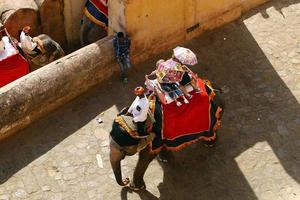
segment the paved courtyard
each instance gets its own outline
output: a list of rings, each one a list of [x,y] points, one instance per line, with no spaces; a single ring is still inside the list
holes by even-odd
[[[182,45],[190,48],[197,53],[200,63],[193,68],[200,76],[208,78],[225,88],[227,105],[222,128],[219,132],[219,140],[216,148],[206,148],[199,142],[174,154],[175,160],[167,165],[154,160],[150,165],[145,176],[147,190],[137,193],[132,192],[126,188],[119,187],[116,183],[109,162],[108,136],[113,119],[120,109],[131,102],[135,97],[130,93],[135,86],[143,83],[144,74],[152,71],[156,60],[170,56],[171,49],[135,67],[131,72],[128,84],[124,85],[115,77],[108,82],[92,89],[76,99],[36,122],[0,144],[0,200],[16,199],[71,200],[141,200],[248,200],[300,200],[300,194],[300,33],[300,0],[274,0],[246,14],[240,19],[212,32],[207,33]],[[138,156],[132,156],[122,161],[123,176],[131,178]],[[96,120],[99,116],[104,120],[100,125]]]

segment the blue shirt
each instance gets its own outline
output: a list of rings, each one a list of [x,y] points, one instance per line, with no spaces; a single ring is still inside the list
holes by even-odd
[[[116,57],[121,57],[123,53],[123,55],[128,55],[129,53],[131,42],[129,38],[128,37],[124,37],[124,39],[122,43],[116,35],[113,39],[113,43],[114,51]]]

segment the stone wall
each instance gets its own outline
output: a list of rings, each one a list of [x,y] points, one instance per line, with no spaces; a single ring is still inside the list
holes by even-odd
[[[63,0],[36,0],[37,3],[39,7],[40,21],[41,29],[41,33],[47,34],[50,36],[57,42],[65,49],[66,49],[67,45],[67,41],[65,27],[64,7]]]
[[[132,39],[132,52],[135,52],[132,57],[134,62],[139,62],[148,58],[155,54],[157,54],[167,48],[172,48],[183,41],[188,40],[199,35],[203,32],[207,30],[213,29],[232,21],[240,17],[242,13],[250,9],[267,1],[268,0],[181,0],[172,0],[171,4],[169,0],[129,0],[127,1],[114,1],[109,4],[110,14],[110,33],[125,30]]]
[[[113,35],[115,32],[122,31],[122,32],[126,31],[125,28],[126,27],[125,20],[125,11],[124,2],[119,0],[115,0],[117,1],[108,1],[108,6],[109,10],[108,15],[109,20],[108,33],[109,35]]]
[[[0,139],[2,139],[26,126],[35,120],[69,101],[91,87],[107,79],[119,69],[113,57],[112,42],[111,38],[108,37],[85,47],[27,75],[1,88],[0,89]]]
[[[80,42],[79,40],[80,36],[80,22],[83,16],[83,10],[84,4],[87,0],[63,0],[64,4],[64,11],[65,25],[64,25],[67,38],[68,44],[70,47],[79,46]]]
[[[247,12],[249,10],[262,4],[270,0],[241,0],[242,10],[243,12]]]
[[[242,13],[269,0],[172,0],[171,5],[169,0],[111,0],[108,2],[109,10],[109,34],[119,31],[126,31],[133,38],[133,49],[140,53],[133,57],[133,61],[140,61],[145,59],[158,52],[166,47],[170,48],[178,43],[192,38],[200,34],[205,30],[214,28],[238,18]],[[82,11],[86,0],[19,0],[15,1],[9,0],[1,0],[0,5],[1,20],[13,37],[18,38],[18,30],[27,25],[31,26],[33,35],[44,33],[49,35],[64,47],[68,46],[73,47],[79,46],[79,38],[80,22],[83,15]]]

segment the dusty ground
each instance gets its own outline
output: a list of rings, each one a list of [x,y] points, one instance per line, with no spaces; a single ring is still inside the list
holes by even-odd
[[[148,200],[173,200],[250,199],[281,200],[300,199],[300,131],[300,0],[275,0],[247,14],[242,19],[181,45],[190,48],[198,54],[200,64],[193,69],[201,76],[206,77],[226,87],[227,110],[225,114],[218,144],[215,148],[208,149],[197,143],[175,154],[175,162],[168,164],[162,164],[155,160],[149,167],[145,177],[148,190],[138,193],[133,193],[117,185],[114,180],[108,158],[108,135],[112,121],[118,111],[133,100],[132,89],[143,82],[144,74],[152,71],[156,60],[170,56],[170,50],[132,69],[128,85],[121,84],[116,77],[106,84],[95,88],[33,124],[24,130],[0,144],[0,200],[13,199],[75,199],[134,200],[139,199]],[[131,177],[138,156],[133,156],[125,160],[122,164],[124,175]],[[98,124],[96,120],[100,115],[104,124]],[[104,163],[97,162],[97,158]]]

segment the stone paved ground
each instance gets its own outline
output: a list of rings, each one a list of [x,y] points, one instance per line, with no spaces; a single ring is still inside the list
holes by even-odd
[[[45,199],[50,200],[71,199],[132,200],[141,199],[145,200],[220,199],[243,199],[281,200],[300,199],[300,132],[300,0],[277,0],[269,3],[247,14],[241,19],[217,30],[206,34],[182,45],[189,47],[199,55],[200,65],[193,68],[202,76],[207,77],[226,88],[227,109],[224,118],[218,145],[211,149],[204,148],[200,142],[175,154],[175,161],[166,165],[156,161],[152,162],[145,176],[147,190],[139,193],[133,193],[117,185],[114,180],[108,158],[108,135],[112,121],[117,112],[134,98],[130,93],[133,87],[142,83],[144,73],[152,71],[156,59],[170,55],[171,50],[140,65],[140,72],[133,69],[129,85],[124,85],[113,79],[106,85],[95,88],[46,117],[41,119],[16,135],[1,143],[0,148],[0,200],[13,199]],[[131,177],[138,156],[126,158],[122,164],[124,175]],[[98,124],[95,119],[99,116],[104,120],[104,124]]]

